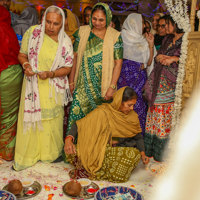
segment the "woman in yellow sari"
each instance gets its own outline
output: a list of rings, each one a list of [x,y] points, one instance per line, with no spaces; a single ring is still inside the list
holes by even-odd
[[[149,158],[145,156],[144,142],[138,116],[133,108],[137,100],[137,95],[131,87],[123,87],[114,94],[112,103],[110,104],[106,103],[99,106],[85,117],[75,123],[69,132],[69,135],[66,137],[64,150],[67,158],[70,163],[76,166],[76,169],[70,174],[71,178],[81,178],[85,177],[97,180],[107,180],[111,182],[126,182],[130,176],[132,171],[137,165],[139,162],[141,157],[144,164],[148,164]],[[119,137],[119,141],[114,144],[118,147],[112,147],[112,138]],[[76,151],[76,147],[73,142],[78,133],[77,154]]]
[[[69,85],[67,76],[71,69],[73,57],[73,47],[70,39],[64,32],[64,28],[65,18],[62,9],[55,6],[51,6],[46,11],[41,25],[31,27],[24,35],[20,51],[18,58],[20,62],[25,70],[25,74],[23,84],[19,114],[14,163],[14,169],[18,171],[24,169],[33,165],[40,160],[47,163],[55,161],[61,154],[63,147],[63,115],[64,113],[63,108],[72,98],[69,89]]]

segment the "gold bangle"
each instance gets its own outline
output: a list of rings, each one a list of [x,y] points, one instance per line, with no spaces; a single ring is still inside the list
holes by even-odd
[[[74,84],[74,82],[72,83],[70,83],[69,86]]]

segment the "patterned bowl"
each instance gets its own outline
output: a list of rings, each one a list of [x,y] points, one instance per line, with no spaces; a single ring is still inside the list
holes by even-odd
[[[94,198],[95,200],[110,199],[108,198],[113,199],[112,197],[117,194],[119,193],[122,194],[130,193],[135,200],[144,200],[143,196],[138,192],[130,188],[121,186],[108,186],[110,187],[105,187],[100,190],[95,194]]]
[[[0,190],[0,199],[5,200],[17,200],[14,194],[13,194],[9,192],[4,190]]]

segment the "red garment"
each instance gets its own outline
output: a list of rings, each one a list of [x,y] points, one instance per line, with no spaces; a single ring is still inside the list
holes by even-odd
[[[17,37],[14,31],[10,25],[11,23],[11,17],[9,11],[2,6],[0,6],[0,73],[11,65],[19,64],[18,57],[20,47],[18,41]]]

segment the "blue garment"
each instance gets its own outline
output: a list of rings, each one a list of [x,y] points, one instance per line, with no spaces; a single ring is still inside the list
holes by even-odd
[[[21,47],[22,40],[23,36],[18,34],[16,34],[20,47]]]
[[[146,82],[147,78],[147,74],[146,69],[142,70],[142,63],[140,63],[133,61],[125,59],[124,60],[122,66],[121,74],[120,75],[117,86],[119,90],[122,87],[127,86],[131,87],[137,94],[138,96],[136,104],[134,106],[134,110],[138,115],[142,131],[142,135],[144,136],[145,130],[146,117],[148,108],[147,102],[143,100],[142,94],[142,90]]]

